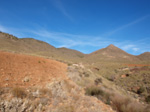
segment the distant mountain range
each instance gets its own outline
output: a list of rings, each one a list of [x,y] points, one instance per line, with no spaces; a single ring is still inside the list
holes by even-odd
[[[86,55],[78,51],[70,49],[64,48],[55,48],[54,46],[50,45],[47,43],[42,41],[36,40],[32,38],[18,38],[12,35],[6,33],[0,32],[0,50],[14,52],[20,53],[24,53],[34,55],[50,57],[56,59],[66,61],[64,60],[70,61],[75,60],[73,61],[80,60],[80,58],[84,57]]]
[[[76,62],[85,61],[89,62],[106,61],[146,61],[150,60],[150,52],[146,52],[140,55],[136,56],[129,54],[117,47],[113,45],[112,44],[105,48],[103,48],[92,53],[88,54],[84,54],[78,51],[66,48],[56,48],[53,46],[45,42],[33,39],[34,38],[18,38],[14,36],[7,33],[0,32],[0,50],[12,52],[23,53],[34,55],[50,57],[56,59],[64,61]]]

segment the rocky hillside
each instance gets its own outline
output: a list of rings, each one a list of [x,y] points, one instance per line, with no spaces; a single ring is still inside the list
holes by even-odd
[[[16,54],[4,52],[0,52],[0,112],[114,112],[111,108],[111,107],[105,104],[101,101],[94,97],[88,96],[85,95],[85,92],[83,88],[79,86],[70,79],[72,78],[68,78],[67,73],[67,65],[64,64],[56,61],[39,57],[20,54]]]

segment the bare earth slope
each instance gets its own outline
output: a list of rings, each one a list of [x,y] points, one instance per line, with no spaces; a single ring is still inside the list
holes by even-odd
[[[11,87],[17,86],[22,87],[26,87],[38,85],[43,86],[48,82],[49,82],[54,78],[60,78],[64,79],[65,78],[66,68],[67,66],[64,64],[53,60],[41,58],[41,57],[30,56],[26,55],[9,53],[5,52],[0,52],[0,85],[6,87],[4,86]]]

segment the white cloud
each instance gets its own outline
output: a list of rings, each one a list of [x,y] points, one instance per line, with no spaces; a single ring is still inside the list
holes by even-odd
[[[139,49],[140,48],[132,48],[133,51],[137,52]]]

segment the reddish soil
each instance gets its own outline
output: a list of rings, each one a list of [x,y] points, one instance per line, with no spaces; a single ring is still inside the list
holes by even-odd
[[[132,69],[129,71],[133,72],[146,71],[150,71],[150,68],[143,67],[139,67],[137,68],[137,67]]]
[[[124,64],[127,65],[129,67],[141,67],[146,66],[150,66],[150,65],[146,64]]]
[[[64,64],[53,60],[47,59],[41,57],[31,56],[20,54],[16,54],[5,52],[0,51],[0,86],[3,87],[22,87],[39,86],[43,86],[55,78],[55,79],[60,78],[66,78],[66,71],[67,65]],[[25,78],[29,79],[29,81],[25,82],[24,81]]]

